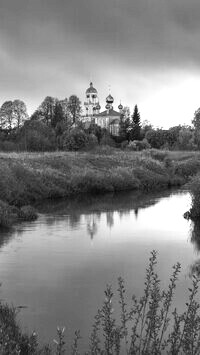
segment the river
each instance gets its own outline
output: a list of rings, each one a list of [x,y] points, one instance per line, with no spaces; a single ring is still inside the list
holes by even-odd
[[[56,337],[56,327],[66,325],[66,337],[70,338],[76,329],[80,329],[82,337],[82,348],[86,347],[88,335],[91,329],[93,319],[104,298],[104,291],[106,284],[111,283],[115,292],[117,288],[117,279],[120,275],[126,280],[128,295],[130,299],[133,292],[137,297],[142,295],[145,270],[150,253],[154,249],[158,251],[158,271],[163,287],[167,287],[172,265],[179,261],[183,267],[176,293],[175,305],[182,307],[185,301],[191,265],[198,259],[198,243],[195,236],[191,237],[193,226],[183,218],[183,213],[190,208],[190,196],[188,192],[182,191],[168,191],[163,193],[145,194],[131,192],[92,198],[88,196],[83,196],[70,201],[46,202],[42,205],[37,206],[39,213],[39,218],[36,222],[18,224],[9,232],[0,231],[0,263],[1,299],[21,308],[19,316],[23,328],[28,331],[37,330],[41,342],[48,341]]]

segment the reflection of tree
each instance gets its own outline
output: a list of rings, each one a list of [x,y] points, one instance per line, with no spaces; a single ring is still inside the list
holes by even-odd
[[[190,277],[195,274],[196,275],[199,277],[200,275],[200,259],[196,260],[190,267],[190,271],[189,275]]]
[[[119,213],[120,220],[121,219],[125,216],[129,216],[130,214],[130,210],[123,209],[125,210],[120,210]]]
[[[92,215],[86,216],[87,224],[87,231],[90,236],[91,240],[93,239],[95,234],[96,234],[98,229],[97,224],[96,215],[94,214]]]
[[[195,246],[196,249],[199,253],[200,249],[200,221],[196,220],[195,222],[192,222],[191,227],[191,232],[190,230],[191,236],[191,241]]]
[[[78,213],[73,213],[69,215],[69,224],[71,228],[75,228],[78,227],[79,223],[80,224],[81,215]]]
[[[111,229],[114,224],[114,212],[109,211],[109,212],[106,213],[107,224],[108,228],[109,226]]]
[[[111,228],[115,224],[114,215],[116,211],[121,220],[124,217],[129,216],[133,210],[137,219],[137,217],[140,209],[148,208],[150,206],[154,205],[158,202],[160,197],[170,196],[173,192],[169,190],[164,192],[148,193],[149,194],[134,191],[130,192],[119,192],[116,194],[112,194],[112,193],[100,196],[85,195],[81,195],[71,198],[52,201],[47,201],[43,204],[36,205],[36,208],[39,212],[44,214],[46,221],[49,226],[65,220],[71,229],[78,228],[82,216],[87,216],[86,222],[87,226],[87,231],[92,239],[97,232],[98,226],[98,221],[100,224],[102,213],[106,213],[107,225]]]
[[[10,230],[2,228],[0,228],[0,248],[7,244],[12,239],[10,238],[14,237],[14,234],[12,229]]]
[[[137,207],[135,210],[134,208],[134,211],[136,219],[137,219],[138,215],[138,211],[139,211]]]
[[[197,252],[199,252],[200,250],[200,221],[198,220],[195,221],[191,223],[191,228],[190,232],[191,236],[191,241],[194,245]],[[189,274],[191,277],[194,273],[195,274],[198,276],[200,276],[200,259],[198,259],[190,266],[190,270]]]

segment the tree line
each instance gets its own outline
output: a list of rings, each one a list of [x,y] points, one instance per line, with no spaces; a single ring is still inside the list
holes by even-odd
[[[62,101],[48,95],[29,118],[27,111],[26,105],[22,100],[7,101],[3,103],[0,109],[0,149],[7,151],[17,150],[40,151],[52,151],[58,149],[70,150],[91,149],[98,145],[107,145],[136,150],[149,148],[166,149],[196,150],[200,149],[200,108],[195,112],[191,126],[181,125],[175,126],[168,129],[159,128],[155,128],[147,121],[141,122],[140,113],[136,104],[132,115],[128,106],[124,107],[121,113],[120,119],[118,136],[112,136],[108,130],[103,129],[92,121],[89,123],[83,123],[81,116],[81,101],[76,95],[72,95]]]

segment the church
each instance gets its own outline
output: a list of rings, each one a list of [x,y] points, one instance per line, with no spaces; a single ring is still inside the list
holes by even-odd
[[[120,118],[122,113],[123,107],[121,104],[118,107],[119,111],[115,111],[113,108],[114,98],[109,94],[106,99],[106,103],[105,108],[107,110],[100,112],[101,108],[98,97],[98,93],[96,89],[93,87],[93,83],[91,82],[89,87],[86,91],[86,98],[84,104],[84,113],[82,118],[83,122],[87,122],[90,123],[92,122],[96,124],[102,128],[106,128],[110,133],[111,135],[118,136],[119,134],[119,130]]]

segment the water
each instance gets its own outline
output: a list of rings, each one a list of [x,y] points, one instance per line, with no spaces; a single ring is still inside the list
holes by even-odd
[[[0,279],[2,283],[1,298],[17,306],[23,307],[20,312],[20,320],[24,329],[30,331],[35,329],[39,332],[41,341],[48,341],[55,337],[57,325],[66,325],[67,333],[70,338],[75,329],[80,329],[83,337],[82,348],[86,346],[94,315],[102,303],[104,296],[103,292],[107,283],[112,283],[114,291],[117,287],[117,277],[122,276],[126,280],[129,298],[134,293],[137,297],[142,294],[145,270],[151,250],[156,249],[159,253],[159,265],[158,270],[163,286],[167,286],[172,264],[181,261],[182,269],[179,285],[176,292],[179,308],[184,303],[186,295],[186,288],[189,284],[188,275],[191,267],[198,259],[198,238],[195,233],[198,232],[198,225],[195,230],[183,217],[183,213],[190,208],[190,195],[186,192],[143,195],[129,192],[114,196],[110,195],[96,198],[86,197],[81,197],[73,201],[61,201],[37,206],[40,213],[39,218],[36,222],[19,224],[10,232],[0,232]],[[193,233],[191,242],[192,229]]]

